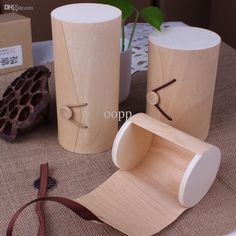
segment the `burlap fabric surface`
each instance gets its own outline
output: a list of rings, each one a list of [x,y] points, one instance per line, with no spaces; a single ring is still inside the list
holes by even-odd
[[[50,173],[58,182],[57,187],[47,195],[51,196],[60,196],[74,199],[89,192],[98,186],[114,173],[115,168],[111,160],[111,151],[93,155],[81,155],[70,153],[59,146],[57,139],[57,129],[55,111],[55,102],[54,79],[53,74],[50,80],[51,106],[51,113],[49,121],[27,135],[21,136],[15,143],[6,143],[0,139],[0,236],[5,235],[6,229],[11,216],[20,206],[37,197],[37,192],[33,187],[33,182],[39,175],[39,168],[40,164],[48,162],[50,167]],[[222,162],[217,179],[206,197],[195,207],[186,211],[179,219],[157,235],[180,236],[213,236],[222,235],[236,228],[236,101],[236,51],[223,43],[221,50],[216,89],[210,133],[207,141],[220,147],[222,152]],[[45,203],[45,210],[47,221],[47,235],[53,236],[96,235],[124,235],[108,225],[99,225],[81,220],[78,216],[55,203]],[[121,106],[121,110],[130,110],[134,113],[145,111],[146,73],[137,73],[133,81],[131,94],[128,100]],[[27,236],[37,235],[38,221],[33,206],[25,211],[15,227],[14,235]],[[6,87],[20,72],[0,76],[0,91],[1,95]],[[52,65],[46,65],[52,70]]]

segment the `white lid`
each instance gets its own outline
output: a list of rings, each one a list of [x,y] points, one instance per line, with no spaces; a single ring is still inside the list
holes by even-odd
[[[220,149],[214,146],[201,155],[197,154],[194,157],[187,168],[183,176],[179,189],[179,201],[183,206],[188,207],[192,207],[198,203],[205,195],[208,191],[213,183],[215,179],[220,165],[221,158],[221,154]]]
[[[121,12],[118,8],[108,5],[103,4],[87,3],[81,3],[77,4],[71,4],[67,5],[54,9],[51,13],[52,17],[62,21],[74,23],[99,23],[113,20],[121,16]]]
[[[152,43],[165,48],[168,48],[180,50],[198,50],[205,49],[213,47],[217,45],[221,42],[221,39],[219,35],[209,30],[201,28],[185,26],[175,26],[177,27],[172,27],[164,28],[161,32],[157,31],[153,32],[149,37],[149,39]]]

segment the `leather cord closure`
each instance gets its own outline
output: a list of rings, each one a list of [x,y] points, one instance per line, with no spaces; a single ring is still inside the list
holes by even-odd
[[[83,104],[75,105],[66,105],[62,106],[59,110],[61,117],[63,117],[65,119],[70,121],[76,125],[81,128],[87,129],[88,127],[87,125],[80,123],[80,122],[73,119],[73,113],[72,108],[80,108],[88,106],[88,104],[86,103],[81,103]]]
[[[155,89],[148,93],[146,97],[147,101],[150,105],[154,105],[165,118],[171,121],[174,120],[160,107],[159,103],[160,105],[160,95],[157,93],[161,90],[176,82],[178,80],[174,79],[165,84]]]
[[[42,207],[42,202],[49,201],[58,203],[66,207],[72,211],[83,219],[89,221],[93,221],[103,223],[99,218],[92,213],[92,212],[82,205],[76,202],[66,198],[60,197],[45,197],[47,189],[48,169],[48,164],[43,164],[40,168],[40,187],[39,192],[38,194],[39,198],[32,201],[31,201],[20,208],[13,216],[8,226],[6,236],[12,236],[14,226],[17,220],[20,215],[26,208],[32,204],[36,203],[36,207],[35,209],[39,219],[39,225],[38,236],[45,236],[46,228],[46,222],[44,214]]]

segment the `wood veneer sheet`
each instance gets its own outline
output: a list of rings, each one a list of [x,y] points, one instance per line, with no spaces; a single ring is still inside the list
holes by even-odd
[[[90,193],[76,200],[78,202],[84,205],[103,221],[124,233],[133,236],[145,236],[152,235],[160,231],[169,225],[179,217],[187,208],[181,206],[176,196],[171,195],[163,189],[161,185],[154,188],[149,183],[150,179],[139,178],[137,168],[131,171],[123,171],[119,170],[99,187]]]

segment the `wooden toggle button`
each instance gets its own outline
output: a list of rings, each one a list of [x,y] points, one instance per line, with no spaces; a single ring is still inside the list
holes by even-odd
[[[85,103],[82,103],[84,104],[76,105],[72,105],[62,106],[59,111],[60,114],[62,118],[67,119],[65,120],[69,120],[81,128],[88,128],[88,126],[81,123],[73,119],[73,112],[71,108],[72,107],[78,107],[78,108],[87,106],[89,104]]]
[[[60,108],[60,115],[65,119],[70,120],[71,119],[73,114],[71,109],[69,107],[65,106],[64,106]]]
[[[151,105],[155,105],[159,103],[160,99],[159,100],[159,95],[156,93],[152,91],[150,92],[148,92],[146,98],[147,102]]]

